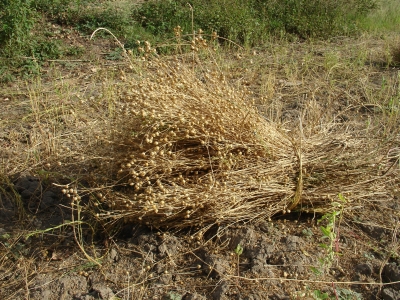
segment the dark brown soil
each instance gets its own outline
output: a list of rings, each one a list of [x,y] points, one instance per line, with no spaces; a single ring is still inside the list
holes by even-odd
[[[321,263],[328,254],[318,244],[325,243],[313,215],[294,215],[286,217],[280,216],[270,222],[263,220],[251,223],[235,224],[225,227],[215,225],[205,229],[193,228],[178,232],[157,230],[140,225],[125,225],[116,236],[95,238],[91,243],[91,229],[82,228],[85,252],[102,265],[88,259],[77,246],[72,226],[66,226],[26,238],[19,235],[19,223],[13,216],[16,208],[3,200],[0,234],[3,249],[7,247],[6,258],[2,256],[2,299],[254,299],[312,299],[315,290],[343,299],[400,299],[399,283],[388,285],[378,283],[400,282],[400,270],[397,254],[388,252],[396,235],[392,230],[356,222],[347,222],[339,226],[340,235],[335,244],[338,253],[331,262]],[[15,185],[22,198],[25,208],[29,210],[32,217],[26,227],[45,230],[67,222],[72,218],[67,199],[63,199],[57,189],[47,187],[33,177],[28,176],[18,179]],[[238,244],[244,249],[240,256],[236,251]]]

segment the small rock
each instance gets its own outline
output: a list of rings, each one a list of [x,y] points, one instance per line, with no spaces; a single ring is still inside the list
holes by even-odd
[[[113,262],[117,262],[119,259],[119,255],[116,249],[114,248],[112,248],[109,253],[108,255],[109,261]]]

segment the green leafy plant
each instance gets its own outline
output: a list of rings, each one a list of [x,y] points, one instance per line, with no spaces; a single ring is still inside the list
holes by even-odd
[[[7,249],[8,253],[14,257],[16,259],[20,258],[22,256],[28,255],[30,249],[24,243],[20,241],[20,236],[13,236],[8,233],[4,233],[0,235],[0,245],[6,249]]]
[[[243,253],[243,249],[241,245],[239,243],[235,249],[235,253],[236,253],[238,257]]]
[[[319,223],[326,219],[327,223],[325,226],[320,225],[320,229],[323,235],[322,239],[326,239],[329,241],[326,243],[321,243],[319,246],[324,249],[327,250],[327,256],[324,262],[328,264],[329,268],[333,260],[335,253],[333,249],[334,243],[336,240],[336,231],[335,233],[336,218],[340,215],[340,211],[333,211],[333,212],[325,214],[318,222]]]
[[[115,49],[106,55],[106,59],[109,60],[121,60],[123,57],[123,50],[120,48],[115,48]]]
[[[336,292],[338,299],[345,300],[362,300],[363,298],[361,294],[354,291],[352,291],[348,289],[339,288],[335,290],[337,291]]]
[[[176,292],[171,291],[169,292],[165,295],[164,294],[163,300],[180,300],[182,299],[182,295]]]
[[[240,255],[242,255],[244,249],[243,248],[240,244],[238,244],[234,251],[235,251],[235,253],[237,257],[237,259],[238,277],[240,276],[240,270],[239,266],[240,260]]]
[[[314,235],[311,229],[307,228],[306,228],[302,230],[302,235],[308,238],[310,238]]]
[[[333,202],[334,210],[325,214],[318,221],[318,225],[324,221],[325,225],[320,225],[320,230],[322,234],[322,239],[327,240],[327,242],[319,245],[321,248],[325,250],[326,255],[319,260],[320,268],[311,267],[311,268],[314,273],[318,275],[324,274],[325,270],[329,270],[335,258],[335,256],[339,254],[338,235],[338,227],[341,221],[337,219],[342,217],[343,209],[344,209],[343,204],[347,202],[346,198],[341,194],[339,194],[338,197],[341,203],[337,202]]]
[[[329,293],[320,291],[321,290],[314,290],[312,295],[315,300],[325,300],[329,299],[348,300],[359,300],[363,299],[361,294],[358,293],[347,289],[339,288],[335,290],[335,295],[330,295]]]
[[[0,44],[2,54],[8,56],[13,56],[17,53],[20,54],[25,48],[30,38],[29,34],[34,24],[36,15],[35,12],[30,9],[30,0],[4,0],[0,2]]]
[[[314,290],[313,295],[314,299],[319,300],[323,300],[330,299],[330,298],[329,294],[325,292],[325,293],[319,290]]]

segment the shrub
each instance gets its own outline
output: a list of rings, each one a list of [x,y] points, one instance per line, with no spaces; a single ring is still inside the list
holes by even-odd
[[[60,43],[54,40],[50,40],[43,35],[39,34],[31,34],[37,24],[42,24],[36,12],[32,7],[35,3],[30,0],[19,0],[15,1],[8,0],[0,2],[0,20],[1,24],[0,31],[0,45],[2,48],[1,55],[9,59],[1,63],[18,67],[22,67],[22,69],[31,69],[32,61],[25,63],[23,57],[32,57],[33,60],[38,61],[48,58],[54,59],[60,57],[61,53]],[[34,65],[37,67],[37,61]]]
[[[252,10],[251,1],[228,0],[223,2],[221,0],[205,1],[196,0],[191,2],[193,10],[193,20],[194,30],[201,28],[208,32],[217,31],[220,36],[242,43],[253,43],[249,41],[259,41],[265,34],[264,25],[256,18],[255,14]],[[134,19],[153,34],[158,35],[166,35],[171,34],[173,28],[180,25],[184,33],[192,33],[192,18],[190,8],[186,1],[180,0],[170,0],[168,1],[149,1],[135,8],[133,14]]]
[[[374,0],[340,0],[336,1],[330,0],[269,0],[250,0],[246,1],[230,0],[211,0],[207,1],[193,0],[191,4],[194,10],[193,22],[195,27],[208,31],[216,30],[220,36],[231,39],[237,42],[252,44],[259,44],[266,40],[269,34],[284,32],[306,38],[311,37],[325,38],[340,34],[351,34],[357,31],[356,20],[376,7]],[[179,24],[185,32],[191,32],[192,21],[187,1],[183,0],[170,0],[166,1],[157,0],[147,2],[135,8],[133,13],[134,19],[154,34],[160,35],[169,33]]]
[[[23,51],[26,47],[29,38],[29,34],[35,22],[35,12],[30,9],[30,0],[4,0],[0,2],[0,46],[2,49],[2,54],[7,56],[14,55]]]

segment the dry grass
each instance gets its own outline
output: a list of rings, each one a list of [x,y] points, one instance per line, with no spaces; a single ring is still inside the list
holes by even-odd
[[[90,195],[88,208],[98,220],[109,225],[121,219],[127,222],[139,222],[158,227],[183,227],[221,223],[225,224],[254,219],[268,219],[275,215],[293,211],[320,212],[328,211],[340,192],[344,194],[353,207],[387,199],[389,191],[394,189],[397,172],[389,153],[399,145],[395,133],[387,133],[389,122],[383,125],[385,133],[381,135],[382,124],[364,124],[365,120],[355,118],[346,121],[342,116],[346,111],[354,111],[354,102],[336,114],[331,114],[334,103],[318,101],[317,96],[304,99],[296,112],[282,123],[283,104],[274,100],[278,86],[301,93],[306,81],[297,79],[304,74],[315,75],[310,66],[300,71],[297,65],[286,65],[284,71],[288,80],[276,79],[273,69],[267,74],[258,96],[242,85],[232,84],[232,74],[223,73],[203,64],[193,69],[193,63],[189,64],[177,57],[169,61],[155,59],[137,65],[142,75],[120,72],[119,78],[112,78],[108,73],[91,75],[104,83],[99,87],[95,80],[84,88],[71,85],[62,80],[55,86],[62,98],[38,84],[29,90],[31,112],[23,118],[34,125],[29,130],[28,150],[19,152],[11,149],[22,141],[14,137],[8,148],[10,156],[19,153],[2,166],[8,176],[24,171],[33,172],[55,183],[68,185],[62,191],[74,201],[80,201],[84,195]],[[343,69],[337,52],[328,52],[319,66],[316,62],[313,68],[325,71],[321,76],[333,86],[326,86],[328,93],[337,91],[337,78],[344,75],[346,81],[352,76],[349,69]],[[16,130],[10,123],[10,134],[27,135],[24,128]],[[396,127],[398,112],[389,112],[388,119]],[[313,80],[314,96],[323,82]],[[385,113],[384,105],[371,103],[364,107],[379,107]],[[367,86],[362,92],[370,92]]]
[[[152,226],[183,227],[216,223],[230,223],[288,213],[294,210],[326,212],[339,193],[343,193],[351,201],[358,204],[385,199],[388,188],[394,181],[386,155],[391,143],[384,143],[372,136],[367,137],[365,131],[350,123],[333,122],[316,124],[305,133],[301,124],[303,120],[316,113],[316,103],[311,100],[308,106],[302,113],[297,130],[289,132],[262,117],[258,112],[250,93],[232,88],[221,76],[207,72],[196,74],[177,61],[172,63],[154,62],[148,65],[157,72],[143,79],[127,79],[128,83],[117,91],[118,117],[113,125],[112,136],[105,139],[112,146],[100,156],[108,156],[117,166],[113,175],[118,188],[106,189],[94,195],[93,202],[105,211],[97,214],[98,218],[112,222],[121,218],[130,222],[143,222]]]

